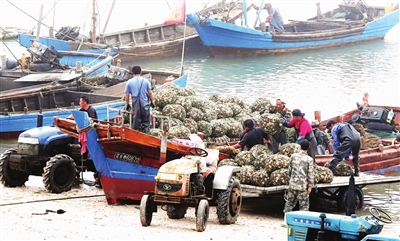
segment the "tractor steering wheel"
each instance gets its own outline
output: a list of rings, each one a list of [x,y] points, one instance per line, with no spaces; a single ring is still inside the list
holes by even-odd
[[[205,150],[201,148],[193,147],[189,149],[189,152],[191,155],[204,157],[208,156],[208,152]]]
[[[372,206],[369,210],[371,215],[376,219],[384,223],[390,224],[391,222],[392,224],[392,220],[391,218],[387,213],[380,209],[373,207]],[[383,215],[380,214],[382,213]]]

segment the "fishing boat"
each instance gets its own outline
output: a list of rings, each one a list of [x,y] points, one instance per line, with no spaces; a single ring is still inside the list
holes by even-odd
[[[204,52],[204,47],[195,29],[191,26],[186,25],[184,19],[179,22],[163,23],[109,33],[102,33],[97,36],[91,36],[91,42],[85,42],[81,39],[77,38],[68,41],[61,39],[46,37],[39,37],[39,42],[47,45],[51,45],[58,51],[76,51],[89,53],[98,52],[96,53],[104,52],[107,48],[111,48],[110,55],[113,56],[119,54],[118,58],[122,61],[131,61],[155,59],[173,56],[181,56],[182,52],[187,53]],[[194,14],[204,17],[216,19],[223,21],[233,21],[239,18],[243,15],[243,10],[241,1],[234,1],[228,2],[224,0],[199,11]],[[30,46],[30,39],[36,38],[36,36],[24,34],[18,36],[21,46]]]
[[[79,108],[79,101],[80,97],[85,96],[89,97],[90,104],[96,109],[99,119],[107,119],[107,106],[124,108],[125,102],[122,101],[120,96],[112,96],[101,94],[95,94],[87,92],[74,91],[75,88],[67,87],[64,85],[47,85],[34,88],[30,87],[20,89],[9,94],[0,97],[0,131],[1,139],[8,139],[17,138],[20,133],[26,130],[39,126],[50,126],[53,122],[53,116],[68,117],[71,113],[71,110]]]
[[[140,200],[145,191],[153,191],[155,184],[155,177],[161,165],[166,162],[183,157],[189,153],[190,146],[179,144],[166,139],[153,136],[132,129],[126,125],[116,124],[113,122],[107,122],[95,123],[91,122],[86,113],[77,111],[72,111],[75,120],[64,119],[59,117],[54,117],[55,124],[61,131],[74,137],[78,137],[78,129],[84,131],[87,138],[86,144],[100,178],[101,182],[108,204],[113,204],[118,201],[127,200]],[[227,159],[227,156],[221,153],[219,158]]]
[[[389,6],[385,7],[369,6],[363,1],[345,1],[336,9],[316,17],[303,21],[292,21],[288,24],[284,24],[284,31],[275,31],[265,32],[265,22],[263,27],[253,26],[254,28],[247,27],[247,20],[244,21],[244,25],[236,25],[231,22],[223,22],[218,20],[207,18],[203,18],[195,14],[187,14],[187,23],[194,26],[201,39],[202,42],[211,57],[224,56],[250,56],[283,53],[339,46],[360,42],[379,39],[383,39],[388,31],[398,24],[400,17],[398,6]]]
[[[384,106],[379,106],[369,105],[366,107],[359,105],[356,109],[349,111],[337,116],[324,120],[320,121],[320,128],[323,130],[329,120],[333,120],[337,122],[360,123],[365,127],[365,131],[375,135],[381,137],[382,145],[374,148],[362,148],[360,152],[360,171],[378,174],[388,174],[400,171],[400,107]],[[328,161],[332,160],[332,154],[327,155],[320,155],[316,156],[316,164],[323,165]],[[315,118],[316,120],[320,119],[320,113],[315,111]],[[348,164],[352,165],[351,160]]]

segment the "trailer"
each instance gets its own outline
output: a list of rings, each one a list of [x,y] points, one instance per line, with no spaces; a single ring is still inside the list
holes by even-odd
[[[319,183],[314,186],[310,196],[310,206],[313,206],[319,198],[327,199],[336,201],[339,210],[346,210],[346,203],[350,177],[348,176],[335,176],[331,183]],[[388,176],[366,173],[360,173],[360,177],[355,177],[354,185],[355,184],[354,192],[355,200],[355,209],[361,209],[364,203],[364,196],[362,188],[368,185],[400,182],[400,176]],[[274,195],[283,195],[288,188],[288,185],[273,186],[267,187],[263,187],[244,184],[241,184],[243,198],[265,198]]]

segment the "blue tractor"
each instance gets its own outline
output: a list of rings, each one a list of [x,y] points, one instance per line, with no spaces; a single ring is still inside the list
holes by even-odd
[[[295,211],[286,213],[286,220],[288,227],[288,241],[360,241],[384,241],[399,241],[400,238],[383,236],[378,234],[382,231],[384,223],[391,223],[392,219],[387,213],[382,210],[372,207],[370,210],[370,215],[358,217],[354,213],[350,216],[346,216],[335,214],[329,214],[306,211]]]
[[[56,126],[47,126],[30,129],[20,134],[18,140],[17,148],[11,148],[2,153],[0,159],[0,181],[4,186],[15,187],[24,185],[30,175],[43,176],[44,187],[50,192],[55,193],[60,193],[70,190],[74,184],[79,183],[79,171],[94,171],[95,180],[97,174],[93,163],[90,159],[86,158],[86,152],[82,157],[81,152],[81,147],[76,138],[62,132]]]

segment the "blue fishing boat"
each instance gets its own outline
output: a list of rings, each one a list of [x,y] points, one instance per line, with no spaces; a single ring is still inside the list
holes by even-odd
[[[253,28],[248,27],[246,17],[243,26],[234,25],[234,22],[224,22],[213,19],[200,17],[195,14],[187,14],[187,23],[195,27],[203,43],[211,57],[222,56],[249,56],[292,52],[337,46],[342,46],[348,44],[384,38],[387,32],[399,22],[400,16],[398,6],[383,7],[369,6],[363,1],[346,1],[336,9],[307,20],[308,21],[292,21],[284,26],[284,31],[275,31],[273,29],[266,33],[265,22]],[[244,0],[244,10],[246,5]]]
[[[38,126],[38,115],[41,115],[42,122],[42,126],[47,126],[52,125],[54,116],[59,116],[65,118],[71,114],[71,110],[79,108],[79,98],[86,95],[89,99],[90,103],[96,110],[100,120],[107,119],[107,106],[115,108],[123,108],[126,102],[122,102],[120,96],[109,96],[97,94],[74,91],[67,87],[63,86],[46,86],[35,90],[30,87],[29,90],[22,92],[16,92],[14,96],[1,97],[0,102],[0,131],[1,139],[7,139],[16,138],[22,132]],[[110,113],[114,118],[117,113]]]

